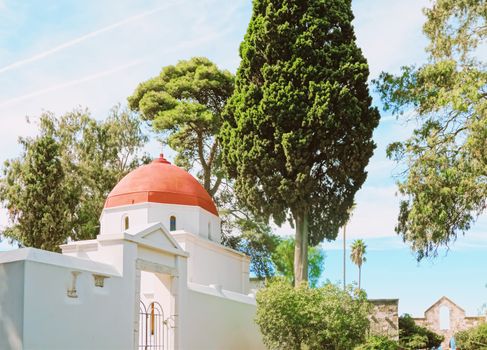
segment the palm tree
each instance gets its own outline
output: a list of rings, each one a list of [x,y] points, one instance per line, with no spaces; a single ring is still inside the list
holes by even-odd
[[[351,218],[353,210],[354,210],[356,206],[356,204],[354,201],[352,205],[348,210],[349,217],[343,228],[343,288],[345,291],[346,287],[346,227]]]
[[[365,256],[366,252],[366,246],[363,240],[361,239],[357,239],[352,243],[351,248],[351,253],[350,257],[353,263],[358,266],[359,270],[359,276],[358,287],[360,290],[361,284],[361,268],[363,263],[367,261]]]

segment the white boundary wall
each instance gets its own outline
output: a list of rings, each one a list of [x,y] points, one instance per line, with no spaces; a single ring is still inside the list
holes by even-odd
[[[185,331],[183,335],[185,339],[185,349],[198,350],[262,350],[266,349],[262,341],[262,337],[258,328],[254,321],[256,310],[255,300],[251,297],[228,291],[219,289],[218,286],[212,287],[189,283],[187,309],[190,313],[181,326]]]
[[[13,262],[0,264],[0,349],[22,349],[23,320],[24,284],[24,261],[15,261]]]
[[[75,350],[98,349],[103,350],[130,349],[133,342],[133,308],[119,306],[133,303],[134,285],[118,275],[115,269],[108,265],[36,249],[26,248],[4,253],[0,256],[0,315],[0,350],[64,350],[69,349]],[[103,287],[96,287],[94,275],[104,276]],[[74,294],[68,295],[74,285]]]

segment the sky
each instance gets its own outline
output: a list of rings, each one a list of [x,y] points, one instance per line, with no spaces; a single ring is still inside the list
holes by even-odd
[[[238,48],[246,30],[251,13],[251,0],[172,0],[34,1],[0,0],[0,162],[18,156],[22,150],[17,142],[18,136],[34,136],[36,131],[35,120],[44,110],[60,114],[79,106],[88,107],[96,119],[104,119],[115,104],[124,104],[139,83],[157,75],[163,66],[196,56],[206,56],[222,68],[235,72],[239,63]],[[368,178],[356,197],[357,206],[347,229],[347,247],[354,239],[363,238],[367,246],[367,262],[363,265],[362,284],[371,298],[400,298],[400,313],[408,313],[418,316],[441,296],[446,295],[465,309],[467,314],[476,315],[482,304],[487,302],[487,218],[483,215],[466,235],[441,252],[438,258],[418,263],[407,245],[394,232],[398,211],[396,180],[397,165],[385,157],[385,149],[389,143],[407,138],[415,126],[381,111],[381,121],[373,136],[378,146],[367,168]],[[429,0],[353,0],[355,30],[358,43],[370,65],[370,79],[375,79],[383,71],[398,73],[401,66],[424,63],[426,59],[424,48],[427,42],[421,30],[424,19],[421,9],[430,4]],[[339,237],[336,241],[322,243],[326,256],[323,280],[342,281],[343,243]],[[347,282],[357,281],[357,268],[351,265],[347,250]],[[153,140],[146,149],[152,154],[159,154],[160,146]],[[281,235],[293,234],[290,227],[274,228]],[[0,211],[0,228],[8,224],[4,209]],[[13,249],[5,242],[0,242],[0,250]],[[375,105],[380,107],[380,99],[372,90]],[[27,124],[25,116],[30,116],[33,123]],[[164,150],[171,159],[171,150]]]

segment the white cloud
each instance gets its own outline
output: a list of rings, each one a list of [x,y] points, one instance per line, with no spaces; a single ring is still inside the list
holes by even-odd
[[[27,64],[35,62],[66,49],[70,48],[90,39],[100,35],[106,32],[108,32],[132,22],[140,20],[148,16],[153,15],[168,8],[173,3],[156,8],[130,17],[100,29],[91,32],[44,51],[28,58],[19,60],[4,67],[0,68],[0,74],[1,74],[14,69],[19,68]]]
[[[394,230],[398,214],[399,200],[396,196],[396,186],[380,187],[370,186],[364,188],[356,194],[356,206],[351,219],[347,227],[347,238],[385,237],[395,235]]]
[[[351,219],[347,227],[347,239],[366,238],[391,237],[395,236],[394,227],[397,219],[399,203],[395,195],[396,190],[395,186],[380,187],[372,186],[368,186],[359,191],[356,196],[356,206]],[[280,227],[273,226],[275,232],[281,236],[294,236],[294,230],[287,222]],[[342,238],[342,231],[341,229],[337,239]]]
[[[87,76],[77,79],[56,85],[32,92],[3,101],[0,101],[0,108],[13,104],[17,103],[48,93],[78,85],[89,81],[96,80],[109,75],[126,70],[134,66],[139,65],[143,63],[143,61],[139,60],[138,61],[130,62],[126,64],[119,66]]]
[[[422,34],[422,26],[425,20],[421,9],[430,5],[429,0],[392,1],[388,0],[362,0],[353,2],[353,9],[356,17],[354,23],[358,43],[364,52],[369,64],[372,78],[376,78],[381,71],[397,72],[402,65],[408,65],[425,59],[424,49],[426,42]]]

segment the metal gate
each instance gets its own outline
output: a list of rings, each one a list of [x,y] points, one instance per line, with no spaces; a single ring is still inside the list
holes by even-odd
[[[159,350],[168,349],[168,326],[167,328],[168,321],[164,316],[164,312],[162,306],[157,302],[152,302],[147,306],[140,300],[139,325],[139,349],[144,350]]]

